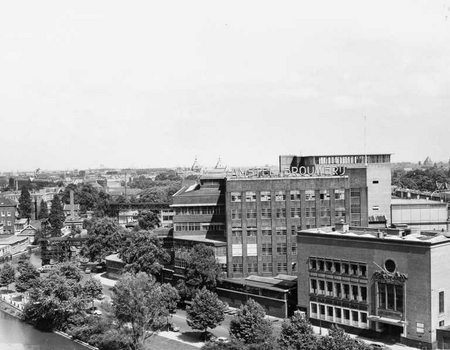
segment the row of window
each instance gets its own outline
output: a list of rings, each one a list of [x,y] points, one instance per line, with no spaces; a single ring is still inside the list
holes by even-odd
[[[279,262],[276,266],[276,272],[279,273],[287,273],[288,271],[288,263],[284,262]],[[269,262],[263,262],[262,265],[262,273],[272,273],[273,271],[273,263]],[[248,263],[247,266],[247,273],[258,273],[258,264],[256,263]],[[233,263],[232,265],[233,273],[243,273],[243,264],[241,263]],[[296,264],[292,264],[292,273],[297,272],[297,266]]]
[[[222,223],[178,223],[174,225],[174,231],[178,232],[185,231],[224,231],[225,227],[226,226]]]
[[[356,310],[338,307],[329,305],[317,303],[310,303],[310,317],[313,318],[329,321],[335,323],[352,326],[360,328],[369,328],[369,325],[367,317],[367,312]]]
[[[176,213],[176,215],[195,215],[208,214],[212,215],[217,214],[224,214],[224,207],[218,206],[200,206],[198,207],[185,207],[177,208],[175,209]]]
[[[13,225],[12,224],[12,222],[10,221],[1,220],[0,222],[4,225],[9,226]]]
[[[4,212],[6,211],[1,211],[0,214],[2,217],[8,216],[9,217],[13,216],[11,215],[13,214],[9,211]]]
[[[287,255],[287,242],[282,242],[280,243],[276,243],[276,256],[283,255]],[[257,243],[246,243],[247,252],[247,256],[257,256]],[[272,243],[262,243],[261,247],[262,249],[262,255],[268,256],[273,254]],[[232,244],[232,256],[242,256],[243,244]],[[297,243],[291,243],[291,255],[297,255]]]
[[[271,208],[261,208],[261,219],[272,219],[272,212]],[[307,207],[305,210],[305,218],[316,218],[316,208]],[[248,208],[246,212],[246,219],[257,219],[257,210],[252,208]],[[322,207],[319,212],[321,217],[331,217],[331,207]],[[290,213],[290,218],[301,218],[301,208],[291,208]],[[286,208],[276,208],[275,214],[276,218],[286,218]],[[232,219],[242,219],[242,211],[239,209],[231,209],[231,215]],[[345,217],[346,213],[345,208],[335,208],[335,217]],[[360,207],[351,212],[360,212]],[[352,204],[352,210],[355,208]]]
[[[345,283],[333,281],[329,281],[318,279],[310,279],[310,293],[313,294],[343,299],[351,301],[360,302],[367,302],[367,288],[368,287],[350,283]]]
[[[318,272],[329,272],[327,273],[350,275],[363,277],[367,277],[367,264],[365,263],[337,260],[323,258],[313,257],[309,257],[309,266],[311,270]]]
[[[262,255],[264,256],[268,256],[272,255],[272,243],[262,243]],[[276,250],[277,248],[277,255],[286,255],[287,253],[287,247],[286,243],[277,243]],[[292,243],[291,246],[291,254],[293,255],[297,255],[297,243]]]
[[[260,191],[259,194],[261,202],[272,201],[272,191]],[[256,202],[257,196],[257,192],[253,191],[245,191],[245,202]],[[289,193],[291,201],[301,201],[301,190],[290,190]],[[286,201],[286,195],[287,191],[282,190],[280,191],[274,191],[275,201]],[[334,196],[336,200],[345,200],[345,189],[334,189]],[[324,200],[330,200],[331,190],[321,189],[319,192],[319,199]],[[315,190],[305,190],[305,201],[314,201],[316,198],[316,194]],[[242,202],[242,192],[231,192],[231,202]]]
[[[253,226],[247,226],[246,231],[247,238],[248,237],[253,236],[257,236],[257,227]],[[235,237],[242,237],[243,233],[242,227],[232,227],[232,236]],[[284,236],[287,235],[287,228],[285,227],[277,227],[275,230],[276,235],[280,236]],[[262,235],[267,236],[272,236],[272,228],[270,227],[262,227],[261,230]],[[298,230],[297,226],[291,226],[291,235],[293,236],[297,235],[297,230]]]

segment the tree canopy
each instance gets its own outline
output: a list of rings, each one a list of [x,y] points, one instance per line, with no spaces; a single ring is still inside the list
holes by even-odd
[[[138,214],[137,221],[138,219],[139,228],[142,230],[151,230],[160,226],[160,221],[158,217],[157,213],[149,210],[140,210]]]
[[[150,274],[155,274],[159,273],[164,263],[168,263],[170,260],[170,256],[163,247],[157,236],[148,231],[131,231],[124,236],[124,240],[118,251],[119,252],[119,256],[125,264],[125,271],[134,273],[143,272]]]
[[[21,218],[25,218],[29,219],[31,218],[32,210],[32,199],[28,187],[22,187],[21,194],[19,198],[19,205],[18,207]]]
[[[222,272],[221,264],[215,259],[215,253],[213,248],[204,244],[196,244],[189,253],[186,260],[185,279],[181,284],[185,283],[185,286],[180,285],[181,289],[186,288],[186,293],[189,295],[193,295],[196,291],[205,287],[210,290],[214,290],[217,286],[217,282]]]
[[[113,312],[115,317],[121,325],[128,325],[129,333],[131,340],[131,349],[136,350],[142,349],[146,339],[153,335],[165,325],[169,312],[166,304],[162,300],[162,292],[160,284],[156,283],[155,279],[144,273],[139,273],[135,275],[124,273],[113,288],[112,298]]]
[[[186,308],[187,319],[187,324],[193,329],[201,330],[206,333],[208,328],[213,329],[225,319],[225,311],[229,308],[227,304],[219,300],[218,295],[204,288],[197,292],[192,301],[191,305]]]
[[[278,345],[280,349],[285,350],[295,349],[298,350],[313,350],[317,348],[318,339],[314,333],[313,328],[309,321],[303,316],[297,313],[288,320],[284,321],[282,325],[280,334],[277,340]]]
[[[245,344],[258,344],[267,342],[271,344],[274,340],[273,333],[273,326],[271,321],[265,318],[266,314],[264,308],[258,303],[252,299],[249,299],[246,304],[241,306],[237,313],[230,322],[229,331],[232,338],[242,341]]]
[[[30,263],[29,258],[25,253],[19,257],[19,260],[17,269],[18,275],[16,276],[15,283],[16,281],[15,287],[18,292],[23,292],[27,291],[36,286],[39,282],[39,277],[40,275],[36,268]]]
[[[12,283],[15,281],[15,274],[16,272],[13,266],[8,263],[5,263],[0,270],[0,287],[7,287]]]
[[[88,257],[92,261],[97,261],[103,259],[108,255],[118,252],[119,249],[123,244],[126,234],[124,229],[117,224],[115,220],[108,218],[99,218],[91,222],[87,228],[88,234],[88,238],[83,247],[83,254]]]
[[[42,199],[40,203],[40,206],[38,216],[39,220],[45,219],[49,216],[47,203]]]
[[[61,229],[63,226],[65,218],[62,205],[58,195],[54,195],[51,206],[50,214],[49,215],[48,220],[52,228],[53,234],[55,236],[59,236],[61,233]]]

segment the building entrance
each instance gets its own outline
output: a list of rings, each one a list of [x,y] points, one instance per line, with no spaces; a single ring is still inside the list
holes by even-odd
[[[379,328],[381,332],[381,337],[387,341],[392,342],[400,342],[400,339],[403,332],[403,327],[386,323],[381,323],[380,321],[379,326]]]

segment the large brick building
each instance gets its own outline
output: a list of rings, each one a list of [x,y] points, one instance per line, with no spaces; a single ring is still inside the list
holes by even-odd
[[[15,234],[15,216],[17,207],[17,203],[12,200],[2,196],[0,199],[0,221],[4,226],[3,234]]]
[[[215,247],[218,257],[229,277],[246,277],[250,275],[273,276],[280,274],[297,274],[297,252],[296,231],[303,229],[331,226],[342,221],[349,222],[356,226],[386,226],[390,212],[390,155],[312,156],[308,157],[280,156],[279,171],[275,172],[270,169],[228,169],[222,174],[215,173],[203,176],[198,184],[184,187],[173,196],[175,266],[182,267],[185,256],[192,245],[202,242]]]
[[[392,229],[354,228],[341,224],[334,227],[312,229],[300,231],[297,238],[298,248],[298,307],[303,310],[314,324],[324,326],[338,324],[352,332],[392,339],[413,346],[424,346],[435,349],[439,344],[450,343],[450,337],[445,329],[450,323],[450,280],[446,278],[450,264],[450,239],[447,233],[436,231],[416,233]]]

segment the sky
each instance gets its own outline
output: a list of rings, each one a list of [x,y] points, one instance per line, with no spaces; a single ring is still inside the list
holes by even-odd
[[[3,153],[0,171],[113,167],[126,168],[191,166],[196,156],[200,165],[213,166],[220,156],[223,164],[231,166],[276,165],[280,154],[310,155],[340,154],[393,153],[392,161],[422,161],[428,156],[434,161],[449,161],[450,154],[450,0],[366,1],[362,0],[284,1],[249,0],[205,1],[118,1],[114,0],[40,1],[3,1],[0,7],[0,138]]]

